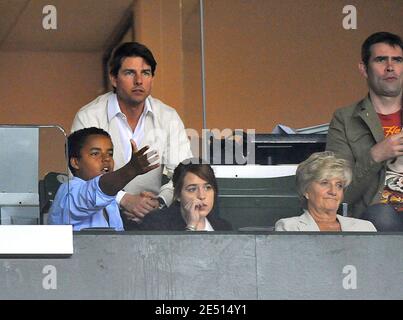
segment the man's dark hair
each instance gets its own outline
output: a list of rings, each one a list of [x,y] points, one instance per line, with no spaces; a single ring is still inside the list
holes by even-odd
[[[68,136],[67,144],[68,150],[68,162],[69,168],[74,176],[75,174],[75,168],[73,168],[70,162],[70,158],[81,158],[81,153],[80,155],[81,150],[85,144],[88,137],[92,135],[102,135],[110,138],[109,133],[100,128],[92,127],[88,127],[90,128],[85,128],[78,130],[74,132]]]
[[[394,47],[398,46],[399,47],[403,50],[403,43],[401,38],[397,35],[387,32],[378,32],[371,35],[366,39],[362,45],[361,50],[361,56],[362,60],[366,67],[368,67],[369,60],[371,55],[371,46],[378,43],[384,43]]]
[[[118,46],[113,52],[111,58],[109,62],[109,71],[112,76],[117,77],[119,69],[120,69],[124,58],[129,57],[140,57],[144,59],[151,68],[152,75],[154,76],[155,71],[157,63],[151,51],[144,45],[137,42],[126,42]]]

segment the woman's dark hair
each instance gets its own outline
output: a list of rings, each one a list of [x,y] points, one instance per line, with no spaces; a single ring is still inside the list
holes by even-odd
[[[102,129],[94,127],[88,127],[90,128],[85,128],[78,130],[74,132],[68,136],[67,144],[68,152],[68,162],[69,168],[74,176],[75,174],[75,170],[72,166],[70,162],[71,158],[75,158],[79,159],[81,156],[80,152],[85,144],[88,137],[92,135],[102,135],[107,137],[111,139],[110,135]]]
[[[172,180],[174,188],[174,200],[177,200],[179,197],[184,184],[184,179],[187,173],[192,173],[196,175],[200,178],[208,182],[212,187],[215,193],[214,206],[215,208],[218,194],[218,187],[216,178],[213,170],[209,164],[205,160],[198,158],[190,158],[183,161],[175,168]]]

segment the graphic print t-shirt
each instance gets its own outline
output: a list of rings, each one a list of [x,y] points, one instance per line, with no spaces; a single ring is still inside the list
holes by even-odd
[[[385,186],[381,198],[381,203],[389,204],[393,206],[397,211],[403,212],[403,157],[399,157],[388,162],[387,167],[385,181]],[[392,114],[385,115],[377,113],[381,122],[383,129],[385,137],[387,137],[401,132],[401,110],[400,110]]]

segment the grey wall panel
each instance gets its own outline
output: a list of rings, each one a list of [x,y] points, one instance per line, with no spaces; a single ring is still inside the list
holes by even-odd
[[[256,286],[255,236],[211,235],[130,235],[121,235],[79,235],[74,238],[74,255],[67,259],[32,259],[20,260],[12,259],[2,260],[3,266],[0,271],[0,286],[7,289],[0,291],[1,299],[122,299],[257,299]],[[42,269],[46,264],[55,265],[57,272],[57,290],[43,290],[42,285]]]
[[[74,255],[68,258],[52,259],[45,258],[31,259],[13,259],[4,257],[0,259],[0,299],[223,299],[403,299],[403,234],[329,234],[275,233],[262,234],[205,234],[201,233],[165,234],[144,234],[122,233],[92,234],[74,233]],[[43,273],[44,266],[54,266],[57,273],[57,288],[46,290],[43,285],[49,275]],[[346,289],[343,285],[347,277],[351,277],[351,273],[342,273],[345,266],[353,266],[356,271],[357,289]]]
[[[39,204],[38,185],[39,153],[38,149],[39,143],[39,127],[25,127],[0,125],[0,145],[2,149],[0,153],[0,224],[38,224],[39,218]]]
[[[6,127],[0,127],[0,144],[2,147],[2,151],[0,154],[0,192],[11,193],[38,193],[38,155],[39,133],[39,128],[34,127],[30,128],[12,127],[8,126]]]
[[[334,235],[326,234],[302,234],[280,234],[268,236],[257,236],[257,270],[259,299],[403,299],[403,254],[400,252],[403,244],[403,235],[365,234]],[[354,273],[356,273],[356,289],[354,289]]]

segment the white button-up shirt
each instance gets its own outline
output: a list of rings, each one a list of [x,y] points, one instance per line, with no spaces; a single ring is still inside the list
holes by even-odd
[[[144,136],[144,127],[146,114],[149,112],[153,113],[152,112],[149,100],[146,99],[145,102],[144,109],[136,126],[134,133],[132,130],[128,122],[125,114],[121,110],[119,106],[116,94],[111,94],[108,98],[108,121],[110,122],[116,117],[118,123],[118,127],[122,143],[125,160],[127,162],[130,160],[132,151],[131,148],[130,139],[133,139],[136,143],[137,146],[140,146],[143,140]]]

